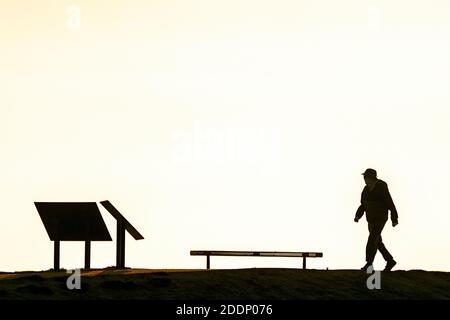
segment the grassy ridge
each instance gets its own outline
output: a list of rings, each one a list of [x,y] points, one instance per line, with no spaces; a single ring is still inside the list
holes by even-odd
[[[248,299],[252,300],[271,299],[280,300],[303,299],[450,299],[450,273],[443,272],[411,271],[396,271],[388,273],[381,273],[381,290],[369,290],[366,285],[368,275],[360,271],[350,270],[326,270],[270,269],[198,270],[151,270],[127,269],[121,270],[104,269],[81,272],[81,290],[68,290],[66,284],[69,275],[64,272],[40,272],[6,273],[0,274],[0,299],[12,300],[21,299],[139,299],[162,300],[196,299],[209,300]]]

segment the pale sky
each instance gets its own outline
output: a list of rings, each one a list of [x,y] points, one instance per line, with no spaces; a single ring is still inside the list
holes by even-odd
[[[190,257],[190,249],[292,251],[323,251],[322,259],[308,259],[308,267],[324,269],[360,268],[364,263],[365,246],[368,233],[365,218],[356,224],[353,219],[364,183],[361,174],[368,166],[377,169],[380,178],[387,182],[399,213],[399,225],[394,229],[388,221],[383,234],[384,242],[399,264],[395,268],[450,271],[450,213],[448,208],[450,171],[450,5],[446,0],[336,1],[332,0],[70,0],[0,0],[0,196],[1,200],[0,271],[50,269],[53,265],[53,249],[33,203],[37,201],[111,201],[146,238],[138,242],[127,236],[126,266],[148,268],[205,268],[205,257]],[[212,257],[212,268],[279,267],[301,267],[301,258],[278,258]],[[92,243],[92,268],[115,265],[115,242]],[[61,268],[83,267],[83,242],[61,243]],[[101,207],[100,211],[115,241],[115,220]],[[375,261],[375,269],[385,267],[379,253]]]

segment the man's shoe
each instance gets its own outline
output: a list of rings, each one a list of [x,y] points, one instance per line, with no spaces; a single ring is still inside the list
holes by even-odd
[[[384,271],[391,271],[396,264],[396,261],[394,260],[389,260],[389,262],[388,260],[385,268]]]
[[[366,263],[361,269],[362,271],[366,271],[367,273],[367,269],[371,266],[373,265],[370,263]]]

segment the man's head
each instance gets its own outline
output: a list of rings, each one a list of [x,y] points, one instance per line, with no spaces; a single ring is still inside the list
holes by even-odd
[[[369,168],[367,169],[366,169],[364,173],[361,174],[363,175],[366,185],[370,185],[375,182],[377,181],[377,174],[376,170]]]

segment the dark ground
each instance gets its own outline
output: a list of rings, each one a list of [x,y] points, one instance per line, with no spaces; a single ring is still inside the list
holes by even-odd
[[[87,300],[136,299],[159,300],[284,300],[312,299],[340,300],[395,299],[450,299],[450,273],[415,270],[409,271],[395,271],[388,273],[381,272],[381,290],[369,290],[366,285],[368,275],[360,271],[350,270],[258,269],[208,270],[159,270],[129,269],[117,270],[108,268],[99,270],[81,271],[81,290],[68,290],[66,284],[68,276],[65,271],[55,272],[51,271],[10,273],[0,273],[0,300],[21,300],[25,299],[66,300],[78,299]]]

